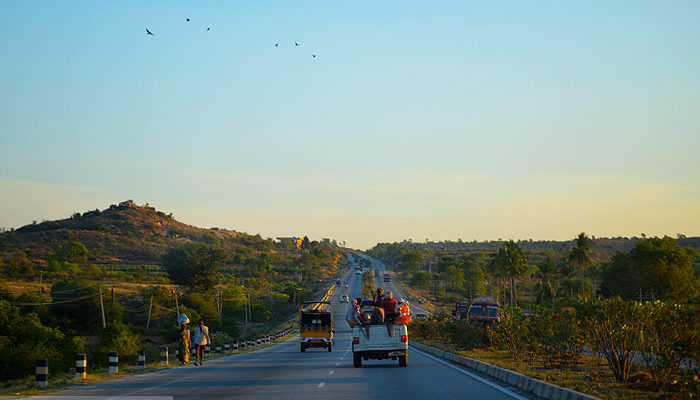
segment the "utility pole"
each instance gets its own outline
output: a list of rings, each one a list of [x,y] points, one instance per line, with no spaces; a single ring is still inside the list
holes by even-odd
[[[106,328],[106,324],[104,311],[103,298],[102,294],[101,285],[99,287],[100,305],[101,309],[101,313],[103,328]]]
[[[176,313],[178,317],[180,316],[178,300],[177,292],[175,289],[173,292],[175,300],[176,309]]]
[[[110,313],[111,317],[111,324],[115,323],[114,322],[114,290],[115,289],[111,288],[111,308]]]
[[[149,329],[150,325],[150,321],[152,308],[153,300],[153,293],[150,298],[150,300],[148,316],[146,328]]]

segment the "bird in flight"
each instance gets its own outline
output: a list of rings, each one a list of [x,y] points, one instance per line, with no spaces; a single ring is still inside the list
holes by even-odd
[[[186,18],[186,21],[189,22],[190,22],[190,18]]]
[[[153,33],[146,28],[147,35],[155,35]]]
[[[275,43],[274,47],[278,47],[278,43]]]
[[[207,31],[210,31],[210,28],[207,28]]]
[[[299,42],[298,44],[295,40],[294,44],[295,42],[295,46],[299,46]]]
[[[312,54],[312,57],[315,58],[316,58],[316,54]]]

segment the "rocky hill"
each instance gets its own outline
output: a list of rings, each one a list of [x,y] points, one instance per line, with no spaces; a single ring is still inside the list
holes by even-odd
[[[234,231],[215,228],[209,229],[200,228],[177,221],[173,217],[148,205],[141,206],[127,200],[102,211],[98,210],[76,213],[66,219],[36,223],[6,232],[0,233],[0,255],[29,250],[32,258],[38,261],[45,260],[61,245],[69,241],[77,241],[85,245],[89,252],[90,262],[101,263],[149,263],[156,262],[168,247],[187,241],[194,241],[212,244],[216,243],[224,247],[232,249],[242,245],[269,248],[271,243],[258,237]]]

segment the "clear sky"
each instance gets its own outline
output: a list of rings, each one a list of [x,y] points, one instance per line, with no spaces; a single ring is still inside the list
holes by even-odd
[[[700,1],[686,1],[268,1],[66,1],[0,0],[0,227],[19,227],[37,220],[52,220],[131,199],[140,204],[148,203],[190,225],[234,229],[266,237],[306,235],[313,239],[328,237],[362,249],[384,241],[415,240],[572,239],[581,231],[597,236],[700,234]]]

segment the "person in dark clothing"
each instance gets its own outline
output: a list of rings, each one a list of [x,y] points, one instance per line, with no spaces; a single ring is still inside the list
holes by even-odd
[[[384,292],[383,288],[379,287],[378,289],[377,287],[377,293],[374,297],[373,299],[373,303],[375,307],[382,307],[383,302],[384,298]]]

